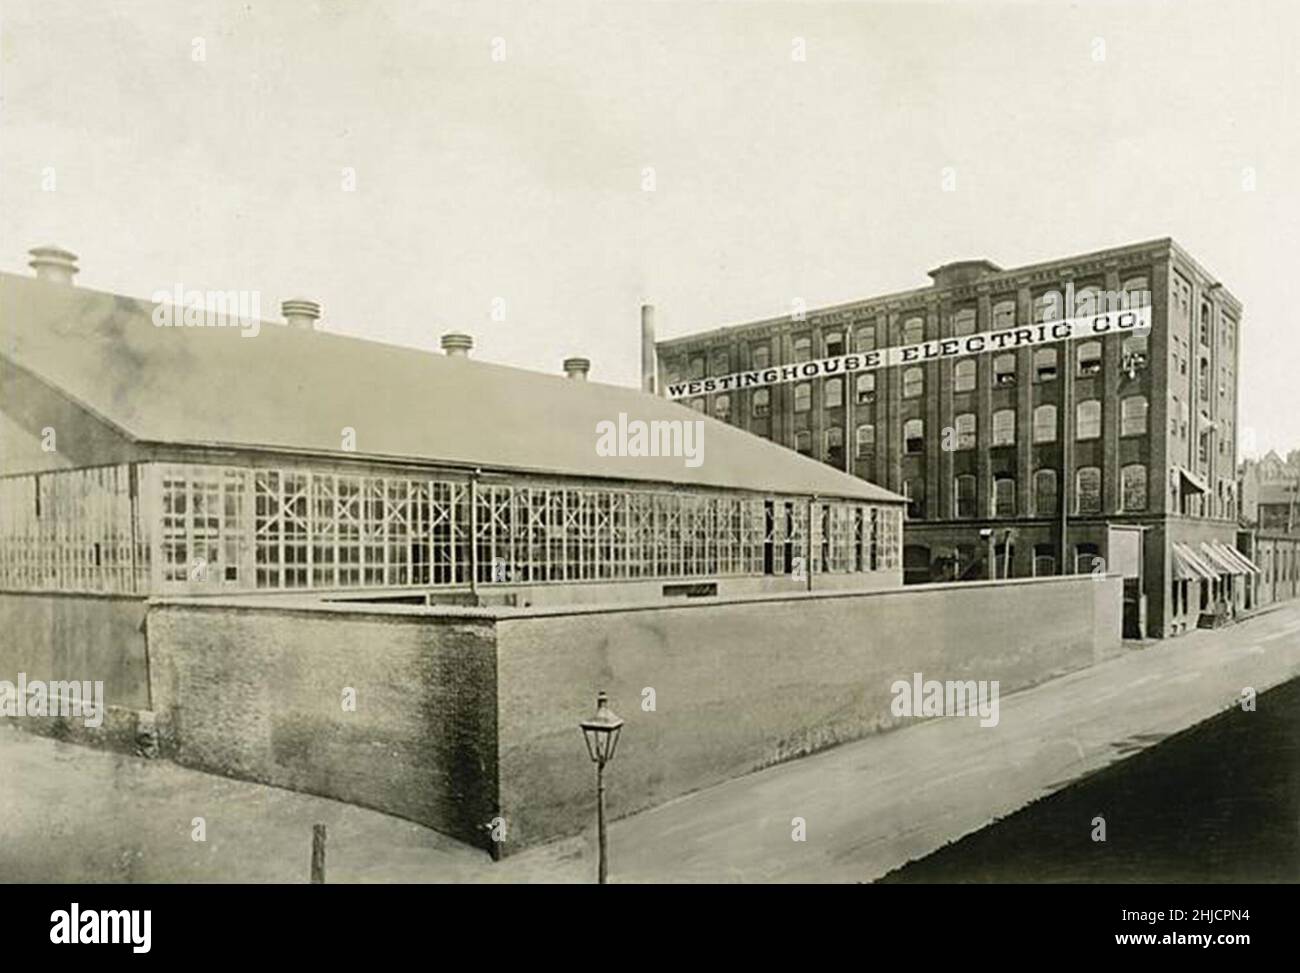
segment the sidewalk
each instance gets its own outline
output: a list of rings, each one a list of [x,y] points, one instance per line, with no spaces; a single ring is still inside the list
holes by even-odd
[[[987,729],[966,718],[933,719],[751,774],[611,824],[611,882],[868,882],[1236,703],[1244,685],[1260,692],[1300,675],[1300,606],[1286,606],[1219,631],[1204,631],[1146,646],[1001,700],[1000,723]],[[0,790],[0,881],[216,881],[295,882],[306,880],[312,823],[329,825],[328,880],[332,882],[586,882],[594,875],[594,842],[590,835],[533,849],[495,864],[485,854],[414,824],[328,800],[52,741],[11,730],[0,734],[0,759],[10,783]],[[206,817],[207,842],[191,840],[192,818]],[[806,842],[790,839],[795,816],[806,820]],[[608,771],[609,787],[618,788],[617,760]]]

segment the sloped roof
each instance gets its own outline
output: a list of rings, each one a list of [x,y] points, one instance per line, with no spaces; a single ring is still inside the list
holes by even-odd
[[[472,465],[484,468],[903,502],[898,495],[670,401],[632,389],[563,377],[267,322],[256,337],[246,337],[235,327],[155,327],[149,302],[24,276],[0,274],[0,355],[42,379],[138,442],[289,450],[341,456]],[[617,420],[621,411],[631,420],[704,420],[703,464],[693,468],[675,457],[602,457],[595,452],[597,422]],[[341,451],[343,428],[356,429],[356,452]]]

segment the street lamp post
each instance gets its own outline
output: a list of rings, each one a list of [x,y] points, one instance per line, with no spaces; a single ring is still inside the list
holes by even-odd
[[[598,856],[598,884],[606,884],[607,874],[607,846],[605,816],[605,794],[603,776],[605,765],[613,759],[623,721],[609,708],[607,694],[602,690],[598,695],[596,712],[592,717],[580,723],[590,758],[596,764],[597,780]]]

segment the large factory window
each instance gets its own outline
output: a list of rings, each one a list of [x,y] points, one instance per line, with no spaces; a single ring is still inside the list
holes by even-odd
[[[789,558],[804,552],[808,500],[781,501],[786,517],[777,517],[771,501],[757,495],[644,488],[590,489],[526,480],[436,480],[414,475],[380,476],[296,468],[251,468],[145,464],[137,504],[136,471],[126,466],[0,479],[0,585],[17,590],[167,591],[410,588],[478,584],[529,584],[643,578],[756,575],[772,569],[777,544]],[[881,569],[896,567],[900,508],[823,499],[822,533],[816,537],[833,571],[852,571],[858,544],[869,561],[868,522],[878,523]]]

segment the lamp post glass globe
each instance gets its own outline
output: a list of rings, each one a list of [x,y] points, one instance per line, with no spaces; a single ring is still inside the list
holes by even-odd
[[[613,759],[623,721],[609,707],[607,694],[603,691],[598,694],[596,713],[580,724],[591,760],[601,766]]]

